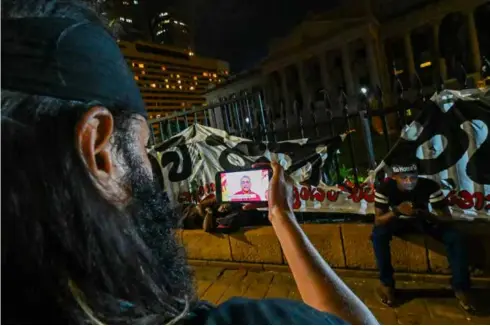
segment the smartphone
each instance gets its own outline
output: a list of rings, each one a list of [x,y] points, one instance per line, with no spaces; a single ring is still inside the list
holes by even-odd
[[[272,170],[267,168],[256,168],[246,170],[231,172],[221,171],[216,174],[216,191],[217,201],[220,203],[266,203],[268,199],[268,192],[270,180],[272,176]]]

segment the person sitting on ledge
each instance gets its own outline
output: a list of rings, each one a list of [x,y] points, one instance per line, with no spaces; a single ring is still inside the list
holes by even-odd
[[[421,232],[443,242],[445,246],[452,272],[452,287],[461,307],[468,312],[474,312],[468,292],[470,288],[470,278],[467,253],[463,239],[460,233],[451,226],[452,217],[444,195],[438,183],[430,179],[419,177],[417,165],[406,160],[399,160],[391,165],[392,177],[384,180],[376,189],[375,198],[375,223],[371,237],[381,284],[376,291],[382,303],[392,307],[395,303],[395,281],[393,276],[394,272],[391,261],[390,243],[392,236],[415,232]],[[429,202],[433,210],[429,212],[428,206]]]
[[[279,164],[272,163],[273,175],[270,183],[268,216],[293,275],[303,302],[283,299],[261,299],[233,298],[217,306],[199,300],[184,248],[176,236],[179,218],[156,182],[146,148],[151,133],[144,104],[133,76],[115,38],[108,31],[93,10],[78,0],[3,0],[2,5],[2,51],[1,101],[2,175],[1,318],[1,324],[304,324],[378,324],[371,312],[337,275],[314,247],[297,222],[292,207],[292,188]],[[105,2],[92,0],[93,5]]]

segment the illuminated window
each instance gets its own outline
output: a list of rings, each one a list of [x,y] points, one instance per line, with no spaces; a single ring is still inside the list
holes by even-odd
[[[195,89],[194,86],[190,86],[190,90],[194,90]]]
[[[173,78],[175,76],[172,74],[169,76]]]
[[[165,71],[167,69],[165,68],[167,67],[163,66],[161,67],[162,71]]]
[[[153,115],[150,115],[150,119],[153,119]]]
[[[198,82],[195,82],[195,85],[198,85]]]
[[[172,89],[175,89],[177,87],[174,85],[172,85]]]
[[[139,77],[138,76],[134,76],[135,81],[136,80],[139,80]]]
[[[185,102],[182,102],[181,105],[183,107],[185,107]]]
[[[160,118],[162,116],[159,114],[155,117]]]
[[[189,56],[194,56],[194,54],[191,50],[189,53]]]
[[[193,79],[196,80],[198,79],[197,76],[194,76]]]
[[[144,64],[141,63],[139,64],[138,65],[139,68],[144,68]]]
[[[180,78],[180,75],[178,74],[175,76],[178,78]]]
[[[182,89],[182,85],[179,85],[179,89]]]
[[[167,83],[166,86],[167,89],[170,88],[170,87]]]
[[[212,82],[212,78],[209,78],[209,81]]]
[[[206,77],[208,76],[208,73],[207,72],[203,72],[203,76]]]
[[[166,24],[170,23],[170,20],[164,20],[164,22],[162,23]]]
[[[141,70],[141,74],[144,75],[147,73],[143,70],[142,72]]]
[[[228,71],[226,69],[225,71],[225,75],[228,75]]]
[[[178,80],[178,84],[181,84],[181,80]]]
[[[154,83],[152,83],[151,86],[152,88],[156,88],[156,84]]]
[[[135,67],[136,65],[133,61],[132,63],[132,67]]]
[[[165,79],[165,82],[168,83],[168,79]]]
[[[219,79],[218,82],[221,83],[221,79]]]
[[[214,73],[213,76],[215,78],[218,76]]]

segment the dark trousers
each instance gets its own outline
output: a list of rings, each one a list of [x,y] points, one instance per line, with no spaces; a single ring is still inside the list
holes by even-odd
[[[371,238],[378,268],[380,273],[380,280],[384,285],[394,287],[395,283],[393,276],[394,271],[391,262],[390,242],[393,235],[400,235],[410,233],[423,233],[428,235],[443,243],[447,251],[448,259],[452,274],[451,284],[455,291],[462,291],[470,289],[470,279],[467,253],[464,241],[459,232],[446,223],[434,223],[418,218],[413,219],[394,219],[384,225],[374,226]]]

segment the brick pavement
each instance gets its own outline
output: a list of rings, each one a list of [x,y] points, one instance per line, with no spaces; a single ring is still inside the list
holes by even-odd
[[[481,316],[477,317],[468,315],[460,309],[448,286],[439,283],[403,282],[398,282],[397,286],[400,291],[400,305],[395,308],[388,308],[379,303],[375,296],[374,290],[378,280],[362,278],[349,278],[344,278],[344,280],[372,311],[382,324],[456,324],[460,325],[471,324],[490,324],[490,289],[475,289],[474,293],[479,307]],[[286,272],[254,271],[243,269],[228,269],[219,267],[198,266],[194,267],[199,298],[217,304],[221,303],[234,296],[242,296],[252,298],[287,298],[300,300],[300,296],[291,274]]]

